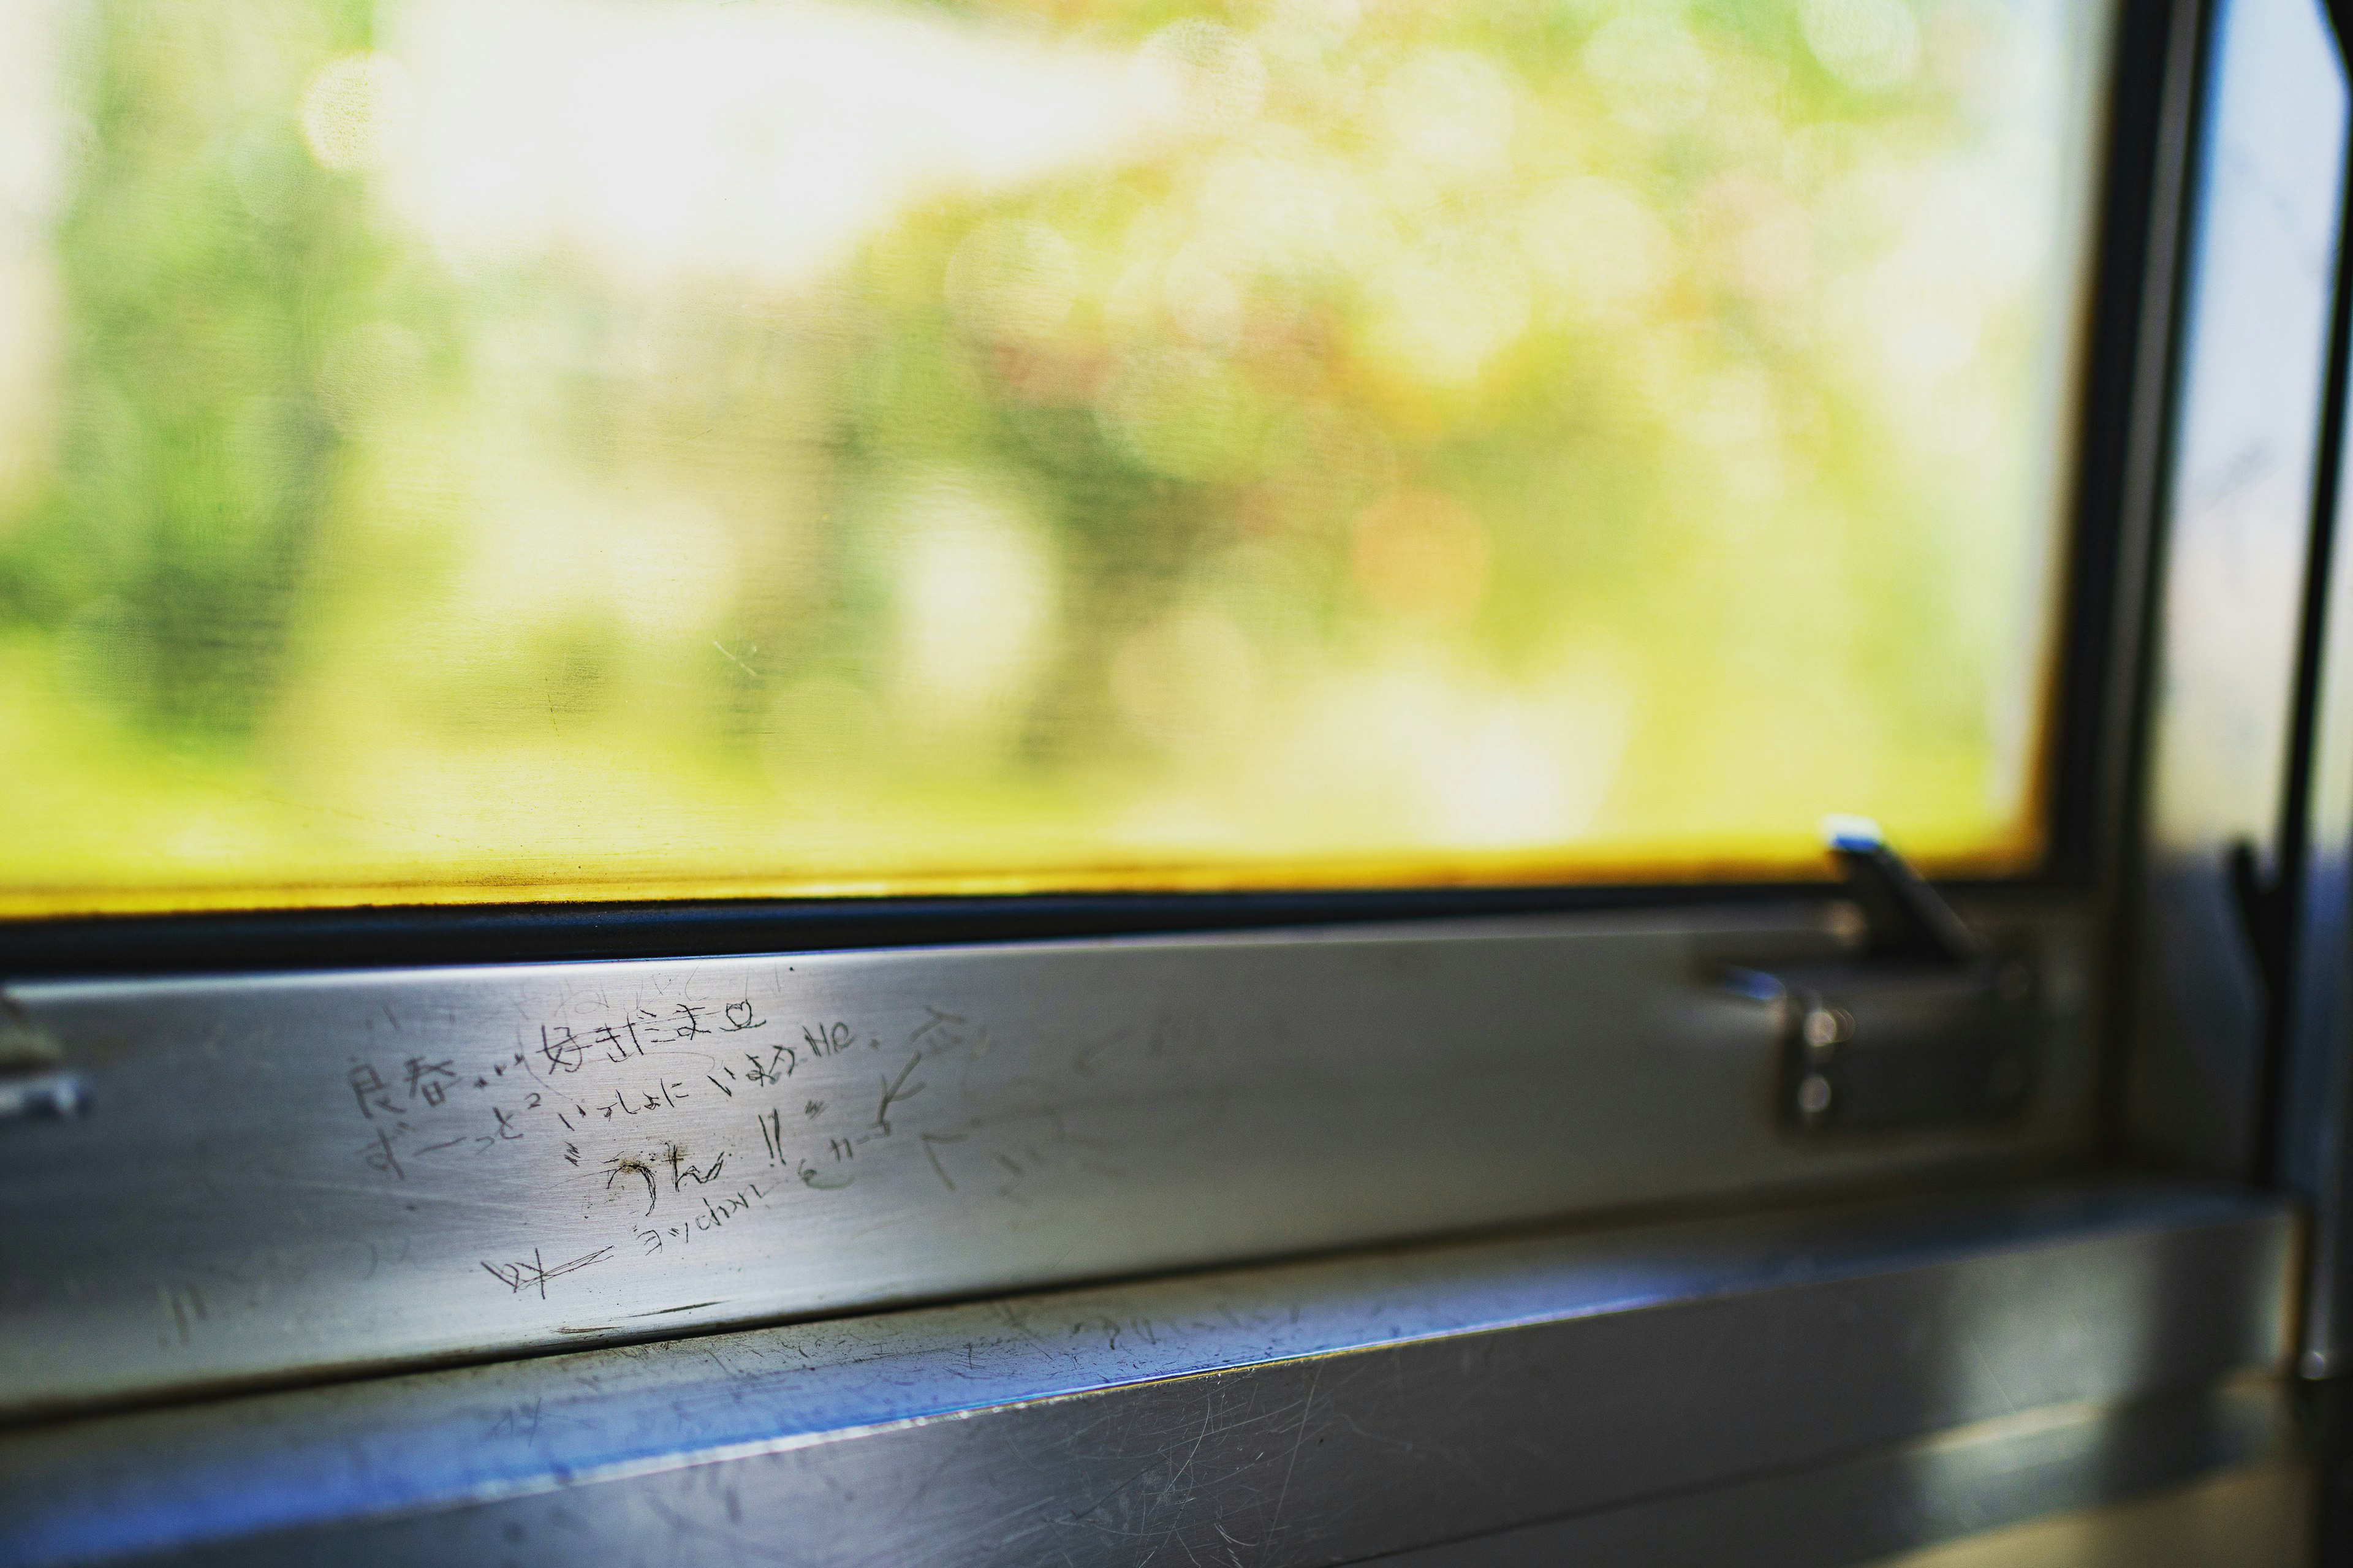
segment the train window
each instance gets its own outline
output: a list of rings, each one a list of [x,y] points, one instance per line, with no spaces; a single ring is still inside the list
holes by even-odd
[[[2112,1553],[2292,1563],[2315,1484],[2343,1493],[2343,1373],[2347,1176],[2345,614],[2347,71],[2319,0],[0,0],[0,1562],[599,1561],[1216,1562],[1986,1561]]]
[[[0,913],[20,916],[376,903],[1756,879],[1811,873],[1824,810],[1870,812],[1933,869],[2010,875],[2046,860],[2061,613],[2111,57],[2111,7],[2046,0],[1820,0],[1680,7],[1312,0],[694,4],[539,0],[483,16],[441,0],[31,3],[7,8],[0,89],[0,750],[9,757]]]

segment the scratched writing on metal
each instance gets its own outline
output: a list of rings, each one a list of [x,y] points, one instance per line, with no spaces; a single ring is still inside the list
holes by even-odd
[[[453,1055],[411,1054],[389,1074],[374,1058],[352,1058],[344,1079],[359,1116],[369,1125],[369,1138],[357,1151],[368,1168],[396,1182],[408,1179],[408,1161],[454,1151],[478,1152],[526,1139],[543,1106],[552,1109],[565,1135],[566,1163],[578,1165],[578,1123],[676,1110],[691,1094],[692,1068],[664,1074],[648,1054],[697,1040],[746,1037],[769,1026],[762,1009],[748,997],[710,1005],[679,1001],[661,1008],[640,1005],[606,1020],[537,1023],[523,1042],[465,1070]],[[550,1093],[558,1080],[569,1088],[585,1072],[640,1063],[657,1068],[655,1076],[560,1098]],[[454,1127],[439,1113],[452,1110],[467,1112],[463,1124]]]
[[[646,1055],[647,1047],[682,1043],[707,1036],[746,1033],[765,1026],[766,1021],[748,999],[713,1008],[680,1001],[662,1010],[638,1006],[618,1019],[591,1025],[585,1038],[571,1024],[542,1024],[539,1027],[539,1052],[551,1072],[577,1073],[594,1058],[615,1064]]]
[[[631,1234],[638,1242],[645,1257],[663,1253],[668,1241],[675,1241],[682,1246],[691,1245],[696,1232],[718,1231],[732,1220],[757,1207],[765,1207],[777,1194],[755,1182],[748,1182],[730,1194],[696,1194],[696,1206],[666,1226],[634,1226]]]
[[[484,1260],[480,1266],[510,1289],[511,1294],[520,1294],[522,1290],[535,1287],[543,1300],[546,1298],[546,1284],[553,1279],[595,1265],[610,1256],[615,1247],[608,1246],[566,1262],[551,1267],[544,1265],[540,1250],[534,1247],[531,1260],[499,1264]]]
[[[368,1139],[356,1154],[386,1183],[413,1182],[448,1157],[512,1150],[536,1180],[562,1177],[555,1188],[592,1229],[609,1224],[649,1258],[677,1250],[748,1215],[892,1176],[908,1161],[944,1191],[989,1195],[1022,1209],[1060,1172],[1122,1176],[1105,1156],[1116,1146],[1070,1125],[1073,1111],[1023,1093],[1014,1103],[976,1099],[973,1070],[993,1047],[989,1027],[967,1015],[930,1004],[888,1028],[849,1018],[784,1018],[745,995],[733,1001],[669,997],[607,1008],[584,996],[555,1017],[533,1018],[486,1058],[446,1047],[403,1052],[396,1064],[353,1056],[343,1083]],[[516,1296],[607,1259],[609,1244],[547,1267],[540,1250],[480,1266]],[[1165,1022],[1120,1027],[1068,1047],[1067,1070],[1083,1079],[1108,1051],[1160,1052],[1168,1030]]]

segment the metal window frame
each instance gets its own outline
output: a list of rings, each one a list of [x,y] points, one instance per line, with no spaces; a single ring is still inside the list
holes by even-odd
[[[58,1042],[87,1114],[15,1125],[0,1142],[0,1408],[32,1413],[437,1361],[528,1352],[1638,1208],[2030,1169],[2082,1157],[2099,1102],[2086,926],[2060,907],[1994,928],[2042,970],[2031,1102],[2018,1118],[1903,1136],[1803,1137],[1775,1109],[1791,1019],[1786,1005],[1727,989],[1724,969],[1841,955],[1822,904],[1803,907],[832,953],[19,985],[20,1027]]]

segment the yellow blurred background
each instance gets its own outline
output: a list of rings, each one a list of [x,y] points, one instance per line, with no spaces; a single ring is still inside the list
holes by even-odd
[[[1782,874],[1810,867],[1824,811],[1867,812],[1931,867],[2002,872],[2035,861],[2108,9],[2051,0],[1095,0],[923,5],[870,0],[5,0],[0,43],[0,914],[501,899],[1412,883]]]

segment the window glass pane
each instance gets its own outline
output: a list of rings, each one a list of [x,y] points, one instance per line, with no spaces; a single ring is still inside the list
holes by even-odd
[[[868,0],[5,0],[0,48],[0,909],[14,912],[364,900],[963,889],[1314,885],[1769,873],[1810,863],[1824,810],[1872,812],[1931,864],[2001,871],[2034,859],[2107,9],[2057,0],[1747,0],[1677,5],[1549,0],[1084,0],[922,5]]]

